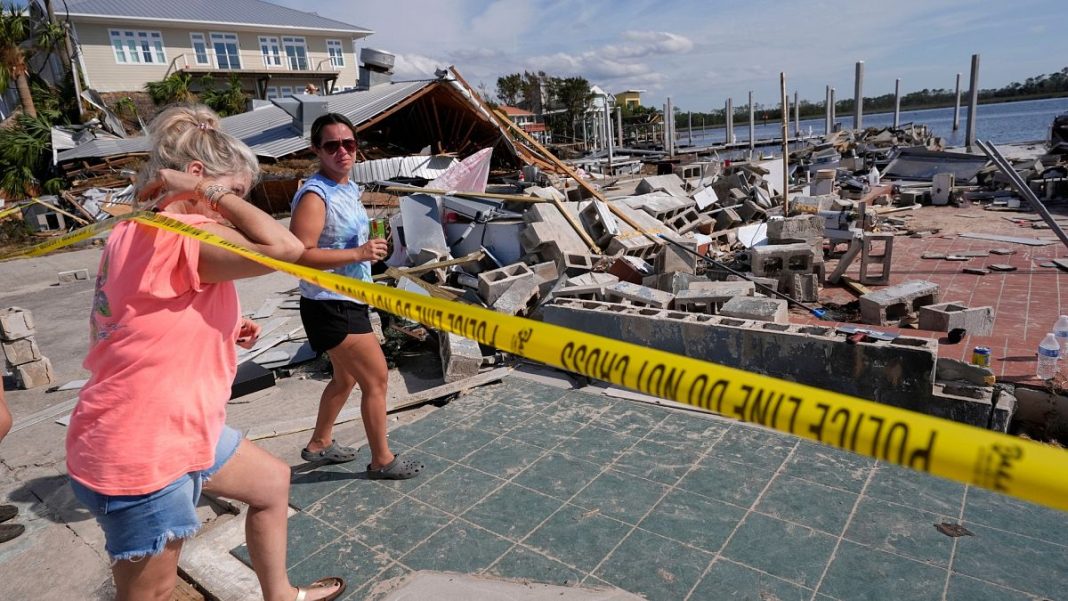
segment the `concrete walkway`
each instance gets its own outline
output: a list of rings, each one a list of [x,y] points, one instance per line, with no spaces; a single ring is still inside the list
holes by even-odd
[[[905,599],[1068,599],[1068,523],[1065,514],[900,469],[768,431],[707,416],[608,397],[601,388],[575,389],[571,381],[516,376],[466,392],[441,409],[429,406],[392,417],[390,434],[398,450],[423,457],[429,471],[413,481],[383,483],[362,478],[363,458],[346,465],[309,469],[298,457],[308,433],[294,432],[293,424],[313,416],[323,380],[292,378],[230,404],[231,422],[246,432],[277,433],[258,442],[294,467],[289,561],[294,582],[305,582],[329,573],[345,576],[351,585],[346,599],[427,599],[427,590],[479,599],[487,587],[514,598],[562,585],[574,595],[553,598],[623,599],[637,595],[652,599]],[[17,503],[27,534],[0,547],[0,598],[109,599],[113,593],[100,529],[72,499],[64,471],[64,427],[56,423],[76,394],[38,390],[6,392],[19,429],[0,444],[0,501]],[[35,313],[39,348],[53,361],[59,383],[86,377],[80,365],[87,343],[87,317],[99,250],[89,249],[39,259],[0,263],[0,306],[21,306]],[[182,569],[219,600],[255,599],[255,578],[245,565],[240,507],[203,503],[204,530],[183,552]],[[390,376],[395,399],[435,384],[433,358],[423,357]],[[296,285],[290,277],[276,275],[240,283],[244,311],[254,311],[265,299]],[[57,285],[56,271],[88,267],[91,281]],[[361,441],[363,427],[355,420],[337,429],[340,441]],[[953,538],[934,528],[943,522],[962,525],[972,534]]]

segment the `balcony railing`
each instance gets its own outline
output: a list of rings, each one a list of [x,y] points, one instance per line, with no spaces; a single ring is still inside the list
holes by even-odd
[[[263,72],[298,72],[302,73],[313,72],[322,74],[340,72],[342,68],[333,65],[330,58],[320,59],[307,56],[288,56],[284,54],[265,54],[255,51],[240,51],[236,53],[217,53],[213,48],[202,52],[191,51],[179,54],[172,60],[167,72],[169,76],[173,71],[236,72],[240,73]]]

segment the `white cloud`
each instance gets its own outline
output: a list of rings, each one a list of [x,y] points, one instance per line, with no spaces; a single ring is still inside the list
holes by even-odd
[[[607,45],[600,51],[604,56],[617,59],[642,57],[655,54],[682,54],[690,52],[695,46],[693,41],[684,36],[668,32],[650,32],[627,31],[620,36],[635,44]]]
[[[394,71],[396,80],[426,77],[433,77],[436,70],[450,65],[449,61],[444,61],[414,53],[396,54]]]

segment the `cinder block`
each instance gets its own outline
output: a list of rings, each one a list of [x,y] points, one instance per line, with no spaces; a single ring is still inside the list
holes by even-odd
[[[694,282],[689,286],[689,290],[693,291],[697,291],[709,297],[713,302],[722,303],[737,296],[755,296],[756,287],[753,282],[741,280],[742,281],[702,282]]]
[[[702,217],[694,208],[690,208],[673,217],[665,221],[670,227],[680,234],[684,234],[697,229],[702,222]]]
[[[770,244],[780,244],[788,241],[793,242],[800,241],[809,242],[822,240],[824,233],[824,219],[818,215],[806,214],[779,219],[772,219],[767,222],[767,234]]]
[[[604,300],[604,286],[597,284],[586,284],[588,285],[569,286],[558,290],[553,293],[553,299],[574,299],[600,301]]]
[[[52,384],[55,379],[51,363],[48,358],[42,357],[41,359],[20,365],[14,366],[14,378],[17,387],[21,389],[31,389]]]
[[[17,307],[10,307],[0,311],[0,339],[7,340],[15,340],[28,337],[34,335],[35,331],[32,313],[28,310]]]
[[[788,316],[788,304],[784,299],[772,298],[739,296],[731,299],[722,305],[719,311],[719,315],[729,317],[762,321],[766,321],[783,324],[789,323]]]
[[[82,269],[57,272],[59,283],[68,283],[81,280],[84,281],[89,279],[89,274],[88,269]]]
[[[664,309],[669,308],[674,298],[673,294],[624,281],[612,285],[605,288],[605,299],[610,302],[620,302],[625,301],[633,305],[645,306]]]
[[[618,236],[620,232],[617,220],[603,201],[594,200],[589,202],[580,214],[592,239],[601,247],[605,246],[613,236]]]
[[[820,287],[818,274],[790,274],[782,277],[785,283],[786,293],[792,298],[801,302],[818,302]]]
[[[493,305],[496,301],[511,285],[520,280],[534,280],[534,273],[526,264],[516,263],[493,270],[478,273],[478,289],[479,295],[487,305]]]
[[[936,304],[939,300],[940,288],[936,283],[922,280],[910,280],[860,297],[859,302],[862,322],[870,324],[892,326],[900,324],[902,319],[915,317],[921,307]]]
[[[695,284],[700,283],[709,283],[706,277],[700,276],[691,273],[673,272],[668,273],[663,273],[647,276],[643,279],[642,285],[674,294],[690,288]]]
[[[811,273],[815,271],[817,262],[822,264],[822,257],[815,253],[812,246],[805,243],[793,243],[795,244],[771,245],[750,248],[749,253],[751,268],[754,275],[764,277],[778,277],[788,273]]]
[[[696,254],[697,244],[695,240],[689,238],[681,237],[672,239],[672,243],[663,244],[655,257],[654,268],[655,273],[668,273],[672,272],[691,273],[696,273],[698,258]]]
[[[969,335],[987,336],[992,333],[994,318],[993,308],[989,306],[970,308],[960,301],[954,301],[919,307],[919,328],[923,330],[940,331],[947,332],[956,328],[964,328]]]
[[[38,346],[33,337],[28,337],[17,340],[0,342],[0,347],[2,347],[4,356],[8,364],[15,366],[24,364],[41,359],[41,355]]]
[[[715,230],[724,230],[734,228],[742,224],[742,218],[732,207],[724,207],[714,213],[715,221]]]
[[[440,354],[445,383],[452,383],[478,374],[482,361],[482,355],[478,342],[447,332],[440,332],[439,338]]]
[[[534,278],[525,278],[513,282],[494,302],[490,307],[495,311],[511,315],[526,315],[533,302],[538,299],[538,285]]]
[[[675,197],[686,198],[687,194],[684,188],[684,184],[683,180],[674,174],[647,177],[642,179],[636,187],[636,191],[640,194],[646,194],[657,191],[665,192]]]
[[[620,279],[616,276],[610,273],[602,272],[589,272],[572,277],[569,277],[567,281],[568,285],[582,286],[589,285],[595,285],[604,286],[617,283]]]

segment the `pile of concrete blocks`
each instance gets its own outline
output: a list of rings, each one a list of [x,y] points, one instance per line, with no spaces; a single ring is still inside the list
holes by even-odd
[[[51,363],[48,358],[42,356],[35,340],[34,320],[30,311],[15,306],[0,310],[0,343],[6,363],[12,368],[16,386],[21,389],[30,389],[52,384],[55,379]]]
[[[822,250],[806,242],[799,242],[788,244],[772,244],[754,247],[748,251],[751,272],[758,277],[777,280],[777,289],[786,293],[796,300],[803,302],[813,302],[818,300],[819,289],[825,273]]]
[[[523,215],[527,225],[521,236],[522,248],[529,254],[536,255],[542,260],[555,262],[560,272],[570,275],[575,275],[592,269],[593,261],[590,248],[586,245],[565,216],[554,204],[540,203],[531,206]],[[579,203],[560,203],[576,221],[580,215]]]

